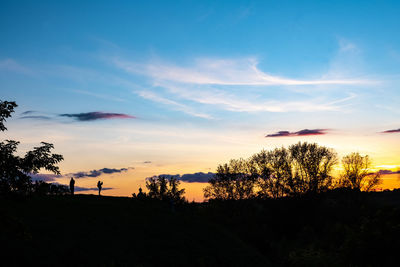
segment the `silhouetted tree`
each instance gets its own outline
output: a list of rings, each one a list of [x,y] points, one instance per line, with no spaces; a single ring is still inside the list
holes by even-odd
[[[296,194],[303,193],[317,193],[331,188],[333,178],[331,174],[333,166],[337,163],[337,154],[331,149],[319,145],[315,143],[312,144],[300,142],[290,146],[289,149],[291,159],[293,175],[293,181],[291,185],[290,184],[292,192]]]
[[[154,176],[147,179],[146,183],[146,187],[149,191],[147,195],[151,198],[162,200],[171,200],[175,202],[181,202],[185,200],[183,196],[185,192],[185,189],[179,189],[180,181],[173,177],[168,178],[164,176]]]
[[[362,156],[358,153],[351,153],[343,158],[342,161],[343,171],[340,176],[339,185],[343,187],[354,189],[356,190],[369,191],[375,186],[381,183],[381,178],[379,172],[375,173],[371,173],[370,168],[371,162],[368,155]]]
[[[60,184],[52,183],[50,185],[50,194],[53,195],[65,195],[70,194],[70,190],[69,190],[68,186]]]
[[[5,140],[4,142],[0,142],[0,194],[14,193],[25,194],[31,193],[36,188],[32,186],[31,176],[30,178],[29,174],[37,174],[41,168],[60,175],[59,168],[56,164],[63,160],[63,156],[58,154],[52,154],[50,150],[54,148],[53,144],[42,142],[40,146],[36,147],[31,151],[29,151],[22,157],[16,155],[19,142],[11,140]],[[15,102],[0,101],[0,130],[4,132],[7,128],[4,125],[4,121],[11,116],[11,114],[17,106]]]
[[[216,173],[214,177],[209,180],[209,185],[204,190],[204,194],[205,198],[210,198],[228,200],[234,200],[251,198],[255,196],[255,181],[256,177],[251,174],[250,169],[251,166],[248,161],[243,159],[237,160],[232,160],[227,164],[219,165]]]
[[[43,181],[35,181],[35,183],[33,183],[32,192],[33,194],[38,195],[63,195],[70,194],[70,191],[67,186],[54,183],[47,183]]]
[[[14,107],[15,109],[17,106],[16,102],[12,101],[11,102],[7,101],[1,101],[0,99],[0,131],[4,131],[7,130],[7,129],[4,124],[7,118],[11,117],[11,115],[14,111]]]
[[[262,151],[252,156],[249,160],[251,166],[250,170],[253,176],[257,176],[258,197],[269,197],[278,198],[289,194],[292,187],[293,181],[291,162],[289,151],[285,148],[282,147],[269,151],[262,150]]]
[[[245,199],[252,198],[256,196],[263,198],[269,197],[276,198],[291,195],[296,195],[308,193],[316,193],[327,190],[331,187],[332,181],[331,171],[337,160],[336,153],[332,150],[315,144],[299,143],[291,146],[287,149],[283,147],[270,151],[263,150],[246,160],[242,159],[238,160],[231,160],[229,164],[219,165],[215,177],[209,180],[209,184],[204,190],[204,196],[208,199]]]

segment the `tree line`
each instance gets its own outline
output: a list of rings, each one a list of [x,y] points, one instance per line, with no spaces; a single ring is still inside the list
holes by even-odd
[[[278,198],[288,196],[297,196],[305,194],[314,194],[337,188],[347,188],[353,190],[369,191],[381,182],[380,173],[370,173],[371,162],[368,156],[363,156],[358,153],[352,153],[344,157],[341,162],[343,169],[335,179],[332,174],[334,167],[339,163],[337,153],[332,149],[314,143],[300,142],[287,148],[283,147],[268,151],[264,150],[246,159],[233,159],[226,163],[218,166],[215,176],[210,180],[208,185],[204,190],[204,198],[209,199],[234,200],[254,198]]]

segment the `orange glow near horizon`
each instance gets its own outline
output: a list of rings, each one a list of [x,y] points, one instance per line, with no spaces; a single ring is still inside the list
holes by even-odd
[[[138,126],[134,129],[125,125],[118,128],[103,128],[98,125],[94,125],[89,129],[79,125],[67,126],[63,125],[50,129],[45,138],[43,138],[43,129],[32,127],[28,133],[25,126],[10,124],[9,131],[5,132],[7,138],[21,141],[20,152],[23,153],[39,143],[43,139],[55,145],[55,152],[63,155],[65,160],[59,164],[62,174],[66,174],[108,168],[133,168],[126,172],[106,174],[93,178],[81,178],[76,180],[76,186],[95,188],[98,180],[104,181],[103,187],[111,187],[113,190],[103,190],[102,195],[123,196],[131,196],[140,186],[145,190],[145,179],[154,175],[167,174],[183,174],[201,172],[215,172],[218,165],[228,162],[230,159],[247,158],[263,149],[270,150],[282,146],[287,147],[300,141],[314,143],[334,149],[338,154],[339,159],[352,152],[358,152],[362,155],[369,155],[372,162],[372,170],[389,169],[395,172],[400,166],[400,150],[398,134],[384,135],[372,131],[367,135],[356,132],[347,132],[333,131],[325,135],[275,138],[268,138],[258,129],[254,129],[232,132],[227,136],[226,131],[186,128],[182,131],[174,128],[156,129],[147,130]],[[206,185],[199,183],[181,183],[186,190],[186,198],[190,200],[203,201],[203,196],[202,188]],[[384,182],[381,187],[386,190],[400,187],[399,180],[391,176],[385,176]],[[129,136],[145,136],[151,140],[147,142],[140,142]],[[55,181],[64,184],[69,184],[69,178],[60,178]],[[97,191],[85,191],[81,193],[97,194]],[[93,132],[104,135],[91,137]],[[337,164],[336,169],[341,166]]]

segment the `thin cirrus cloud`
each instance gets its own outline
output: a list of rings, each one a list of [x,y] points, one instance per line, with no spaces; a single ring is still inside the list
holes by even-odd
[[[185,67],[161,62],[137,63],[124,60],[115,57],[112,62],[116,67],[134,75],[141,75],[149,78],[152,84],[151,89],[133,91],[142,98],[166,105],[168,108],[206,119],[214,119],[213,115],[196,111],[201,106],[192,104],[211,105],[219,109],[234,112],[302,112],[327,111],[339,111],[346,107],[347,102],[357,96],[352,92],[343,92],[344,96],[328,94],[310,98],[308,94],[300,95],[294,99],[292,91],[291,96],[292,101],[288,97],[282,98],[280,91],[286,90],[291,86],[306,86],[310,87],[324,85],[343,85],[347,86],[376,83],[365,79],[328,79],[329,75],[321,75],[319,79],[293,79],[269,74],[259,69],[257,60],[252,58],[236,59],[196,59],[193,64]],[[275,88],[265,88],[269,86],[275,86]]]
[[[398,129],[387,130],[382,132],[381,133],[389,134],[392,133],[400,133],[400,128]]]
[[[303,112],[322,111],[332,111],[339,110],[342,106],[342,104],[356,97],[357,94],[351,93],[346,97],[330,101],[324,101],[320,99],[301,101],[287,101],[269,100],[263,101],[253,99],[249,100],[237,97],[222,90],[215,89],[201,90],[193,88],[191,90],[169,83],[157,82],[156,85],[167,89],[167,91],[183,99],[203,104],[218,106],[225,110],[236,112],[260,112],[264,111],[271,112],[286,112],[299,111]],[[154,93],[146,91],[146,94],[154,94]]]
[[[29,111],[22,112],[20,117],[18,118],[21,119],[29,119],[46,120],[50,120],[53,118],[47,115],[44,115],[37,111],[31,110],[27,110]]]
[[[133,119],[137,118],[135,116],[119,113],[115,113],[95,112],[89,112],[85,113],[65,114],[61,114],[58,116],[72,118],[78,121],[91,121],[105,119]]]
[[[32,70],[22,65],[16,61],[12,59],[9,58],[7,59],[0,60],[0,70],[8,71],[18,73],[31,75],[33,72]]]
[[[372,82],[368,80],[352,79],[317,79],[313,80],[303,79],[293,79],[274,75],[261,71],[258,67],[258,61],[252,58],[246,58],[237,60],[215,59],[200,59],[196,60],[194,65],[189,67],[182,67],[174,65],[157,62],[156,63],[140,64],[114,58],[113,62],[117,67],[122,69],[129,73],[145,75],[151,77],[156,80],[161,80],[189,84],[229,85],[273,86],[280,85],[290,86],[299,85],[309,85],[364,84]]]
[[[266,137],[283,137],[302,136],[323,135],[324,135],[327,133],[327,129],[304,129],[296,132],[284,131],[280,131],[276,133],[266,135]]]
[[[27,110],[29,111],[22,112],[21,115],[25,115],[35,113],[37,112],[33,110]]]
[[[51,120],[52,118],[47,116],[41,115],[30,115],[26,116],[19,117],[21,118],[19,119],[30,119],[45,120]]]
[[[155,93],[156,92],[141,90],[143,91],[136,91],[137,94],[143,98],[146,99],[166,105],[176,110],[181,111],[192,116],[197,117],[208,119],[212,119],[211,115],[205,113],[197,112],[187,105],[168,99]]]

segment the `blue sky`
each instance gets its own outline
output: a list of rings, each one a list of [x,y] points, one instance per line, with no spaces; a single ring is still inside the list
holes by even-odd
[[[285,145],[301,140],[318,142],[335,148],[341,153],[356,150],[374,156],[380,164],[399,165],[399,135],[395,132],[383,136],[380,132],[399,129],[400,77],[400,3],[396,1],[112,1],[2,1],[0,5],[0,81],[1,99],[18,101],[19,108],[15,117],[9,121],[10,135],[18,137],[29,146],[45,139],[52,142],[67,157],[64,163],[65,172],[85,171],[103,167],[130,167],[142,161],[160,162],[151,170],[154,174],[166,170],[182,173],[189,171],[205,171],[230,158],[246,156],[263,148]],[[297,132],[304,129],[323,129],[325,134],[303,137],[265,138],[265,135],[283,131]],[[112,115],[86,121],[58,115],[97,112],[128,115],[136,118],[124,118]]]

